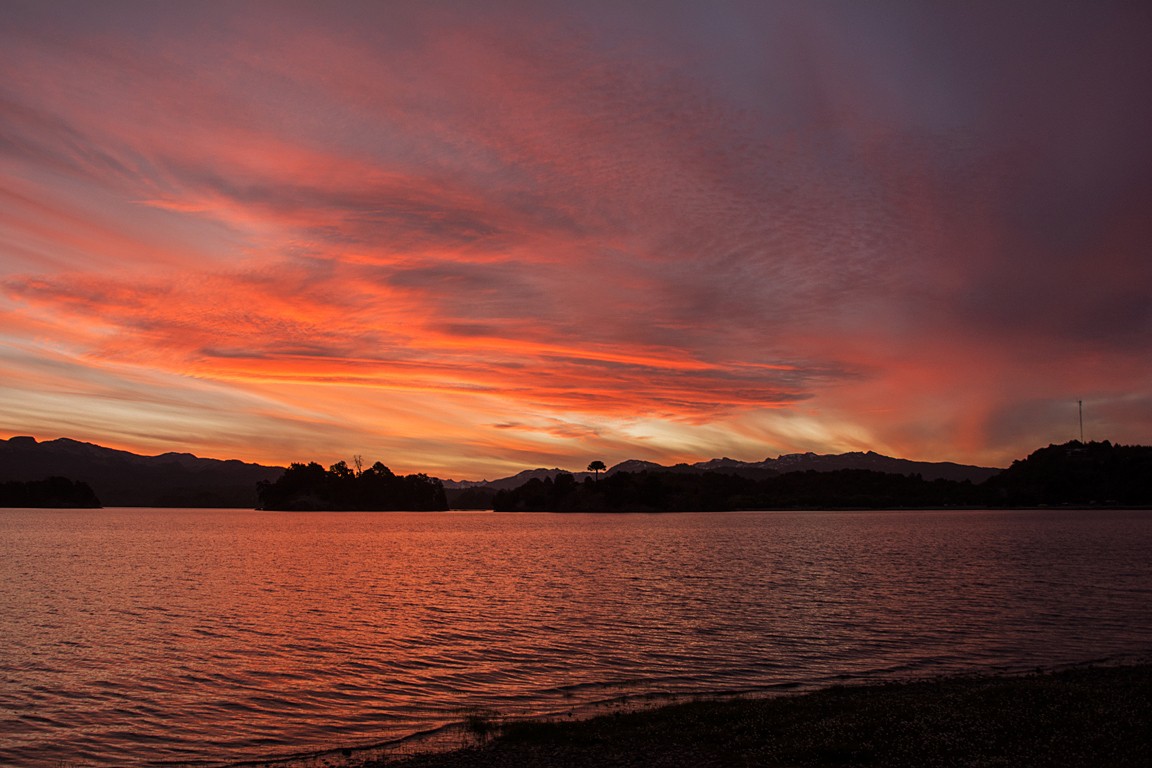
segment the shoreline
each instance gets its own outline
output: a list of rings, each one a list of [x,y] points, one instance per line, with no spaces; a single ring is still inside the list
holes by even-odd
[[[481,768],[609,766],[857,766],[999,765],[1026,766],[1152,765],[1152,662],[1074,665],[1025,673],[979,673],[878,682],[848,682],[814,690],[750,695],[701,694],[646,706],[644,701],[625,702],[613,712],[570,719],[571,715],[502,721],[497,713],[473,712],[464,722],[371,747],[336,749],[290,757],[230,764],[230,768]]]
[[[887,766],[972,765],[1051,766],[1144,766],[1152,763],[1152,664],[1121,667],[1084,667],[1020,676],[977,675],[894,683],[835,686],[810,693],[717,701],[700,701],[573,722],[533,721],[510,723],[491,738],[479,732],[476,746],[452,752],[348,764],[357,768],[481,768],[611,766],[830,766],[880,765]]]

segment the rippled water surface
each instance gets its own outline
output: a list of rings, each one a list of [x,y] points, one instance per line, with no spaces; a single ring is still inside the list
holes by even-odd
[[[559,712],[626,694],[759,690],[787,684],[817,685],[844,678],[903,676],[1147,657],[1152,651],[1152,512],[1001,511],[570,515],[467,513],[279,513],[240,511],[112,509],[96,511],[0,510],[0,766],[209,764],[384,741],[453,721],[477,706],[507,715]]]

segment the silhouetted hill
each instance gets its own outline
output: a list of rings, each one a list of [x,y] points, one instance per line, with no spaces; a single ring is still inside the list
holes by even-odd
[[[657,463],[643,460],[632,459],[621,462],[609,468],[605,473],[605,476],[619,472],[627,472],[634,473],[644,471],[665,471],[669,468]],[[686,467],[687,465],[682,464],[678,466]],[[575,477],[579,473],[573,473]]]
[[[983,483],[864,468],[834,468],[840,463],[863,462],[875,467],[908,468],[918,464],[867,453],[825,457],[808,454],[781,458],[769,466],[823,466],[831,469],[775,472],[762,464],[752,465],[725,459],[694,465],[682,465],[662,470],[614,471],[597,482],[564,474],[533,479],[518,488],[496,492],[492,508],[504,511],[704,511],[744,509],[926,508],[1009,506],[1152,506],[1152,446],[1116,446],[1106,441],[1098,443],[1053,445],[1036,451]],[[773,473],[759,478],[741,474],[753,470]],[[945,473],[961,465],[946,465]],[[700,470],[700,466],[716,467],[710,471]]]
[[[739,473],[743,470],[756,469],[771,470],[778,473],[813,471],[824,472],[849,469],[854,470],[867,470],[889,474],[918,475],[929,481],[938,479],[979,483],[999,473],[999,469],[959,464],[951,462],[922,462],[895,458],[869,451],[838,454],[816,454],[811,452],[800,454],[784,454],[775,459],[768,458],[761,462],[749,463],[726,458],[697,463],[692,466],[703,471],[716,471]]]
[[[839,469],[826,472],[813,471],[791,472],[758,479],[725,472],[685,472],[665,471],[617,472],[598,481],[586,478],[582,483],[566,473],[552,478],[535,478],[516,489],[497,491],[492,504],[497,511],[620,512],[721,511],[742,509],[935,508],[982,505],[985,497],[982,488],[967,481],[925,480],[919,476],[854,469]]]
[[[790,454],[754,463],[725,458],[668,467],[641,460],[622,461],[601,474],[599,485],[590,473],[540,468],[492,481],[443,481],[446,498],[453,508],[484,508],[527,509],[540,502],[538,509],[705,509],[835,506],[925,506],[1152,505],[1152,446],[1118,446],[1107,442],[1051,445],[1002,470],[943,462],[916,462],[863,451],[834,455]],[[256,507],[258,483],[274,484],[285,472],[284,468],[197,457],[186,452],[144,456],[65,438],[40,442],[29,436],[0,440],[0,483],[66,478],[86,485],[106,506]],[[498,494],[522,488],[525,493],[496,502]]]
[[[86,483],[106,506],[256,507],[256,484],[262,480],[274,480],[284,472],[283,467],[270,467],[237,461],[200,458],[187,453],[168,453],[157,456],[144,456],[65,438],[40,443],[31,437],[15,437],[0,441],[0,481],[29,481],[61,476]]]
[[[533,479],[553,478],[560,474],[571,474],[582,477],[586,476],[591,477],[593,473],[583,472],[574,473],[558,468],[537,468],[522,471],[508,477],[493,480],[467,481],[443,480],[445,488],[450,490],[461,489],[484,489],[494,491],[516,488]]]
[[[840,470],[868,470],[881,473],[910,476],[917,475],[926,481],[943,480],[980,483],[999,473],[1000,469],[945,462],[921,462],[889,457],[870,451],[823,455],[812,453],[782,455],[775,459],[767,458],[760,462],[745,462],[725,457],[691,464],[684,463],[667,466],[648,461],[633,459],[618,463],[603,473],[606,478],[621,472],[634,473],[641,472],[695,474],[710,472],[733,475],[754,480],[762,480],[791,472],[830,472]],[[480,492],[464,497],[456,491],[466,489],[490,492],[515,489],[532,480],[555,479],[558,475],[568,474],[578,481],[592,477],[592,473],[540,468],[520,472],[515,475],[491,481],[443,481],[455,509],[455,499],[464,498],[478,507],[483,496]]]
[[[1135,506],[1152,505],[1152,447],[1114,445],[1107,441],[1083,443],[1073,441],[1062,445],[1053,445],[1037,450],[1024,459],[1016,461],[1007,469],[986,483],[990,503],[1009,506],[1066,505],[1112,505]]]

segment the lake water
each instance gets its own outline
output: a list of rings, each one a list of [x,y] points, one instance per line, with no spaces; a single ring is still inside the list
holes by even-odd
[[[95,511],[0,510],[0,765],[59,766],[205,765],[385,741],[457,721],[477,707],[507,716],[566,712],[620,697],[720,691],[768,691],[858,680],[1149,658],[1152,653],[1152,512],[1088,511],[782,512],[655,515],[575,515],[462,513],[275,513],[251,511],[111,509]]]

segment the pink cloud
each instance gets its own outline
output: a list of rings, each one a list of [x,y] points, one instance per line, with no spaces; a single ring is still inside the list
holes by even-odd
[[[0,62],[10,74],[0,95],[2,332],[27,350],[42,345],[109,376],[145,367],[161,377],[189,377],[277,403],[272,421],[294,437],[314,429],[329,446],[373,439],[447,468],[458,449],[466,466],[506,465],[527,455],[579,457],[584,450],[653,450],[635,435],[659,434],[677,457],[690,449],[752,452],[881,446],[914,458],[1005,459],[1043,437],[1050,405],[1082,393],[1098,402],[1114,433],[1139,439],[1152,425],[1126,405],[1148,395],[1149,368],[1135,351],[1149,340],[1146,179],[1125,169],[1098,174],[1056,166],[1047,140],[1025,153],[1015,128],[983,137],[1005,107],[952,66],[911,72],[926,54],[915,35],[894,39],[892,29],[948,37],[934,22],[907,11],[866,35],[841,11],[758,12],[706,21],[682,7],[657,20],[627,9],[606,17],[581,10],[495,7],[482,13],[390,5],[363,19],[293,8],[268,16],[260,7],[90,19],[82,30],[22,20],[20,34],[0,34]],[[324,390],[352,398],[375,420],[343,432],[338,413],[309,402]],[[1045,177],[1094,181],[1107,205]],[[371,408],[371,396],[403,400],[408,411]],[[1004,426],[1014,404],[1036,403],[1021,417]],[[1129,135],[1119,118],[1101,136]],[[741,42],[721,54],[714,36]]]

